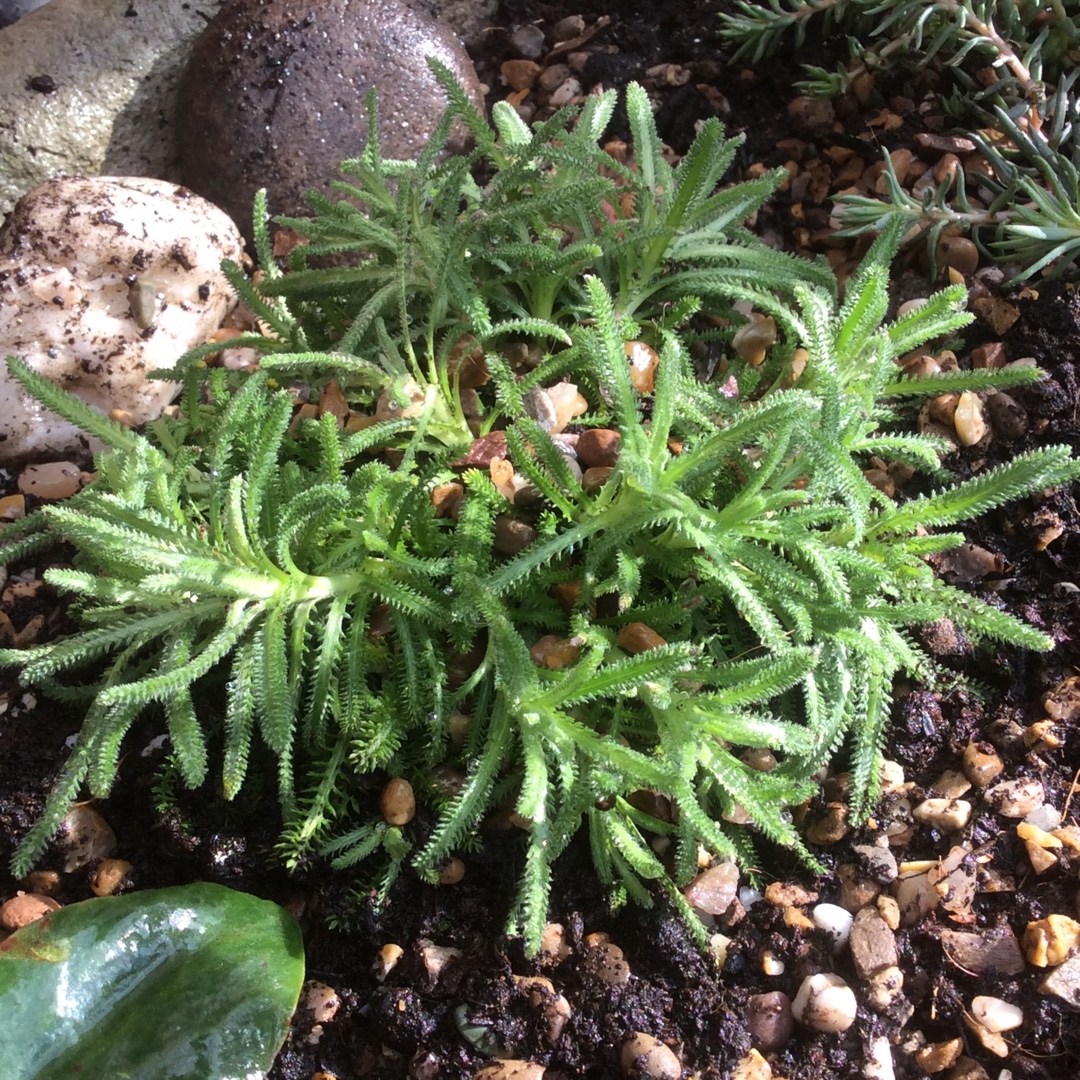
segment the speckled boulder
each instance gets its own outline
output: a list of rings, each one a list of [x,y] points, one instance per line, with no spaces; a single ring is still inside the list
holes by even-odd
[[[425,60],[434,56],[454,72],[478,108],[483,108],[483,94],[469,57],[447,26],[397,0],[234,0],[211,21],[195,45],[179,94],[177,129],[184,183],[228,212],[250,238],[251,203],[258,188],[267,187],[271,214],[307,214],[301,194],[312,187],[327,191],[342,159],[359,155],[367,140],[366,96],[373,86],[378,90],[383,156],[406,159],[418,156],[447,104]]]
[[[171,368],[187,349],[206,340],[237,302],[220,268],[222,258],[241,259],[242,238],[225,214],[185,188],[151,178],[70,178],[47,181],[20,200],[0,232],[0,358],[12,355],[103,412],[122,411],[130,423],[143,423],[160,415],[179,389],[176,383],[146,379],[149,370]],[[44,408],[11,379],[5,366],[0,365],[0,465],[94,450],[85,433]]]

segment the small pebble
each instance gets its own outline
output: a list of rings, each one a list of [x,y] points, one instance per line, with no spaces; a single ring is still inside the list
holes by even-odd
[[[937,244],[936,259],[939,270],[952,268],[965,277],[972,275],[979,267],[979,251],[975,244],[964,236],[941,237]]]
[[[57,500],[67,498],[76,493],[81,487],[82,470],[72,462],[61,461],[28,466],[22,470],[18,482],[19,491],[25,495],[32,495],[45,500]]]
[[[827,846],[838,842],[850,832],[848,821],[848,805],[843,802],[831,802],[819,811],[808,816],[808,823],[805,828],[804,834],[807,841],[820,846]]]
[[[655,350],[642,341],[626,341],[624,345],[624,350],[629,362],[630,380],[635,390],[644,395],[653,394],[655,386],[655,373],[659,363],[659,357]]]
[[[629,982],[631,975],[630,968],[620,947],[609,941],[603,941],[588,948],[584,958],[586,968],[592,976],[609,986],[622,986]]]
[[[542,966],[554,966],[563,962],[570,956],[571,950],[566,930],[563,924],[551,922],[546,924],[542,932],[539,955],[538,959]]]
[[[984,787],[991,783],[1004,770],[1004,763],[990,742],[973,742],[968,743],[963,755],[963,766],[966,777],[977,787]]]
[[[551,29],[550,34],[551,41],[556,44],[574,39],[584,31],[586,23],[584,17],[579,14],[574,14],[563,17],[556,22]]]
[[[772,977],[777,977],[783,975],[786,970],[786,965],[784,961],[777,956],[773,950],[769,949],[762,950],[760,961],[762,973],[767,976]]]
[[[849,943],[854,965],[860,978],[867,980],[879,971],[895,966],[898,961],[898,951],[894,934],[877,908],[868,906],[857,913],[852,924]]]
[[[901,996],[904,983],[903,971],[897,965],[879,971],[868,980],[867,993],[867,999],[871,1007],[879,1012],[884,1012],[891,1008]]]
[[[987,802],[1003,816],[1010,818],[1024,818],[1045,802],[1045,791],[1042,783],[1037,780],[1026,780],[1019,779],[1001,782],[988,789],[984,796]]]
[[[1016,399],[1001,391],[996,391],[988,396],[986,405],[991,424],[996,435],[1007,440],[1019,439],[1027,433],[1029,422],[1027,410]]]
[[[568,64],[553,64],[543,69],[538,80],[540,88],[547,91],[553,91],[571,75],[571,70]]]
[[[576,449],[579,461],[586,467],[612,467],[616,464],[619,444],[621,440],[620,434],[612,429],[592,428],[580,433]]]
[[[916,1062],[923,1071],[929,1074],[939,1073],[953,1066],[961,1056],[963,1049],[963,1041],[960,1037],[946,1041],[928,1044],[914,1054]]]
[[[556,108],[560,108],[571,103],[574,99],[582,95],[582,85],[576,77],[570,76],[551,93],[549,104]]]
[[[22,881],[26,892],[37,893],[47,896],[53,896],[60,890],[61,882],[60,874],[53,870],[35,870],[28,873]]]
[[[633,655],[637,655],[666,644],[666,640],[654,630],[646,624],[641,622],[631,622],[622,627],[617,637],[617,644],[625,651]]]
[[[298,1008],[312,1011],[315,1024],[324,1024],[333,1020],[341,1005],[341,999],[333,987],[315,980],[310,980],[304,983]]]
[[[991,1031],[979,1022],[969,1013],[964,1013],[963,1018],[965,1025],[976,1037],[986,1050],[1001,1058],[1007,1058],[1009,1054],[1009,1047],[1005,1040],[997,1033]]]
[[[895,898],[900,910],[901,920],[904,926],[913,926],[937,907],[940,897],[930,882],[926,873],[905,874],[900,877],[895,888]]]
[[[792,1013],[792,1004],[789,996],[781,991],[773,991],[768,993],[752,995],[748,998],[746,1019],[751,1038],[755,1046],[768,1053],[781,1049],[794,1034],[794,1019]]]
[[[412,785],[404,778],[394,778],[385,785],[380,798],[380,809],[385,821],[392,826],[401,826],[410,822],[415,814],[416,804]]]
[[[974,1059],[965,1056],[960,1058],[946,1076],[944,1080],[990,1080],[989,1073]]]
[[[983,403],[976,393],[966,390],[960,396],[956,409],[953,422],[958,439],[965,446],[973,446],[980,442],[990,430],[984,416]]]
[[[973,998],[971,1012],[980,1023],[989,1030],[996,1033],[1012,1030],[1022,1025],[1024,1018],[1023,1011],[1017,1006],[996,997],[981,995]]]
[[[380,949],[372,966],[373,972],[377,981],[382,984],[404,954],[403,947],[393,943],[388,943]]]
[[[112,854],[117,842],[115,834],[103,817],[89,805],[79,805],[71,809],[61,822],[56,842],[64,857],[64,871],[69,873]]]
[[[632,1080],[679,1080],[682,1075],[682,1067],[679,1059],[670,1048],[649,1034],[635,1031],[623,1044],[620,1058],[623,1075]]]
[[[1067,960],[1059,966],[1044,979],[1039,988],[1040,992],[1044,994],[1052,994],[1060,998],[1072,1009],[1080,1009],[1080,954]]]
[[[914,807],[912,813],[914,819],[920,823],[943,831],[950,832],[964,828],[970,821],[972,810],[971,803],[962,799],[931,798]]]
[[[884,1035],[876,1035],[869,1039],[863,1074],[865,1080],[895,1080],[895,1072],[892,1051],[888,1037]]]
[[[17,930],[34,922],[51,912],[60,910],[61,905],[55,900],[47,896],[19,891],[16,895],[0,905],[0,927],[12,931]]]
[[[1008,925],[975,931],[962,931],[946,928],[941,931],[941,941],[946,957],[961,969],[980,975],[986,974],[1019,975],[1026,969],[1019,941]]]
[[[447,965],[463,956],[462,950],[451,946],[441,946],[421,939],[420,955],[426,971],[433,980],[438,978]]]
[[[501,66],[500,72],[503,79],[512,89],[517,91],[531,89],[536,83],[541,71],[539,64],[532,60],[526,59],[512,59],[504,62]]]
[[[459,857],[451,857],[440,864],[438,871],[438,883],[442,885],[452,885],[460,883],[463,879],[465,874],[465,864]]]
[[[811,914],[814,924],[829,935],[833,940],[833,954],[839,954],[848,942],[854,918],[853,914],[843,907],[829,903],[821,903],[814,907]]]
[[[545,36],[543,30],[539,27],[530,23],[517,28],[512,33],[510,39],[513,46],[521,56],[531,60],[537,60],[543,55],[545,47]]]
[[[743,1055],[737,1063],[734,1071],[731,1076],[731,1080],[772,1080],[773,1076],[772,1068],[768,1061],[755,1049],[751,1049],[747,1054]]]
[[[1038,967],[1055,967],[1063,963],[1068,958],[1080,939],[1080,922],[1061,914],[1052,914],[1043,919],[1029,922],[1022,939],[1022,945],[1027,961]]]
[[[691,906],[709,915],[718,916],[728,910],[737,895],[739,874],[737,866],[731,862],[724,862],[706,870],[695,878],[684,890],[684,896]]]
[[[538,535],[537,530],[526,522],[508,515],[500,514],[495,519],[494,549],[501,554],[512,556],[519,554],[536,541]]]
[[[857,1005],[855,994],[840,976],[824,971],[804,979],[794,1000],[792,1008],[795,1020],[817,1031],[830,1032],[844,1032],[854,1023],[857,1013]]]
[[[857,866],[851,863],[845,863],[838,866],[836,873],[840,883],[839,905],[852,914],[875,900],[881,891],[881,886],[878,882],[867,879],[861,875]]]
[[[115,894],[133,868],[132,864],[125,859],[103,859],[90,875],[90,886],[95,895],[101,897]]]
[[[503,1059],[486,1064],[475,1073],[475,1080],[543,1080],[547,1069],[543,1065],[519,1059]]]

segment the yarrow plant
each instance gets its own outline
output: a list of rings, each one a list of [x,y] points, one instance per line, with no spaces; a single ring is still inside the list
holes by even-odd
[[[286,223],[303,236],[283,270],[274,264],[261,201],[255,219],[264,274],[257,286],[229,271],[264,330],[236,340],[260,350],[259,370],[241,375],[205,365],[209,345],[185,359],[180,414],[137,433],[116,425],[12,359],[8,367],[26,389],[105,443],[92,486],[0,533],[9,560],[58,539],[75,549],[74,566],[47,571],[49,584],[74,598],[78,630],[60,641],[0,655],[29,685],[87,707],[85,722],[43,814],[14,856],[17,874],[32,865],[79,794],[108,795],[125,735],[140,715],[159,717],[188,788],[214,777],[228,799],[243,793],[255,739],[276,757],[286,861],[321,855],[343,868],[371,860],[383,893],[406,863],[433,881],[445,859],[474,845],[486,815],[513,812],[524,827],[525,867],[509,925],[538,950],[552,872],[573,837],[587,831],[598,875],[614,896],[649,903],[658,889],[691,917],[682,889],[697,872],[699,849],[749,864],[755,832],[810,856],[792,822],[792,810],[813,795],[818,773],[846,743],[851,752],[853,813],[864,818],[874,802],[894,675],[922,663],[909,629],[948,615],[974,636],[1049,649],[1048,637],[934,576],[925,558],[963,541],[953,526],[994,506],[1080,475],[1065,447],[1035,452],[960,484],[941,473],[939,439],[893,431],[896,410],[911,397],[1039,378],[1032,370],[957,373],[917,381],[901,377],[897,358],[966,324],[962,289],[947,289],[908,315],[887,322],[889,268],[902,229],[889,222],[841,299],[828,270],[769,250],[741,226],[778,180],[718,187],[735,145],[710,121],[677,168],[665,161],[643,91],[627,91],[635,154],[619,163],[599,147],[613,93],[529,129],[503,106],[490,129],[444,73],[451,104],[434,144],[416,164],[381,161],[376,137],[360,160],[346,163],[338,202],[312,196],[316,217]],[[361,802],[356,778],[408,779],[435,824],[423,829]],[[873,457],[909,463],[938,478],[936,492],[898,504],[864,475]],[[282,382],[299,376],[350,406],[303,420]],[[438,161],[438,143],[456,119],[473,129],[472,155]]]

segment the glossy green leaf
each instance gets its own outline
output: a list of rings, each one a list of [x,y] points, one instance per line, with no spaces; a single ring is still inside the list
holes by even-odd
[[[54,1080],[81,1077],[115,1080],[259,1080],[270,1066],[283,1041],[303,982],[304,964],[301,932],[293,916],[277,905],[215,884],[198,884],[91,900],[65,907],[0,942],[0,1071],[9,1080]]]

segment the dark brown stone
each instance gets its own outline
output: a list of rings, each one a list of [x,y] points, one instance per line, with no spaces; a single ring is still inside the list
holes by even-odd
[[[368,136],[366,97],[373,87],[379,92],[380,143],[384,158],[412,159],[420,154],[445,108],[446,100],[425,59],[434,56],[453,71],[478,109],[484,109],[482,92],[471,61],[449,27],[397,0],[288,0],[234,0],[220,11],[196,42],[178,94],[177,137],[184,183],[228,212],[251,241],[252,202],[257,189],[267,187],[270,214],[311,215],[301,194],[312,187],[328,194],[341,160],[361,154]],[[451,151],[463,149],[464,129],[447,146]]]

